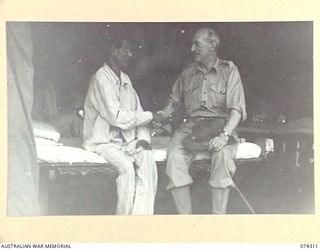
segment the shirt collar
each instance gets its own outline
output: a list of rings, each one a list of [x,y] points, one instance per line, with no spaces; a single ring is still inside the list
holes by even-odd
[[[129,80],[127,74],[126,74],[122,71],[120,71],[120,79],[111,68],[110,66],[105,63],[104,62],[103,68],[108,72],[114,77],[116,81],[114,82],[117,84],[125,85],[129,84]]]
[[[221,60],[217,57],[216,61],[215,62],[210,64],[209,66],[209,70],[208,72],[212,70],[212,69],[216,69],[214,70],[218,71],[218,65],[219,65]],[[196,63],[196,67],[194,72],[192,73],[195,74],[199,71],[201,71],[203,73],[207,73],[203,66],[202,65],[198,63],[197,65]]]

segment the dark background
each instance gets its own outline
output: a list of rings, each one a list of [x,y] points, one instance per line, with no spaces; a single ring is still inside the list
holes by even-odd
[[[172,85],[185,66],[192,62],[191,45],[190,41],[193,33],[200,27],[209,26],[217,30],[221,37],[220,58],[233,61],[239,68],[246,94],[247,110],[250,117],[254,112],[267,113],[274,116],[282,114],[290,121],[313,115],[313,23],[308,22],[192,23],[35,23],[30,23],[31,27],[34,51],[33,56],[35,74],[34,89],[34,117],[45,120],[54,121],[57,113],[71,112],[74,107],[83,105],[91,75],[103,64],[108,37],[124,33],[132,39],[134,56],[128,72],[146,110],[156,110],[162,107],[170,92]],[[266,160],[242,165],[237,170],[235,180],[250,203],[258,214],[307,214],[314,213],[314,180],[313,157],[310,162],[313,142],[308,134],[301,135],[299,147],[299,162],[296,157],[297,143],[294,138],[285,142],[287,152],[283,153],[275,150],[275,154],[269,154]],[[110,176],[100,175],[79,175],[75,176],[59,175],[50,185],[49,213],[58,215],[77,214],[114,214],[116,199],[114,180],[110,180]],[[208,185],[208,172],[194,172],[194,183],[191,190],[194,214],[210,214],[210,191]],[[155,205],[155,214],[175,214],[176,210],[171,196],[166,189],[167,178],[164,173],[164,166],[158,166],[159,174],[158,190]],[[243,214],[250,213],[236,191],[232,191],[228,207],[228,214]],[[307,150],[302,150],[303,138],[307,139]]]
[[[312,117],[313,93],[313,22],[275,22],[181,23],[45,23],[31,23],[34,52],[35,82],[34,99],[36,109],[33,116],[40,119],[50,119],[51,110],[56,107],[58,112],[68,112],[76,106],[83,105],[90,77],[103,63],[105,56],[106,37],[121,33],[128,35],[132,40],[134,56],[128,73],[140,97],[142,105],[145,110],[156,110],[162,107],[176,78],[185,66],[192,62],[191,45],[190,41],[193,34],[198,28],[208,26],[214,28],[220,35],[221,39],[220,58],[233,61],[238,67],[241,75],[246,95],[247,109],[249,116],[256,110],[274,115],[284,114],[289,122],[307,116]]]

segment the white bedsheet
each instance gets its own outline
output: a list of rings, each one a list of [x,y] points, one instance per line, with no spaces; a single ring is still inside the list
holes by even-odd
[[[98,154],[85,150],[81,148],[64,146],[46,145],[37,145],[37,152],[38,160],[39,162],[56,163],[70,163],[68,164],[77,163],[106,163],[106,160]]]
[[[47,145],[42,139],[41,141],[37,140],[36,145],[38,157],[39,162],[58,163],[70,163],[68,164],[77,163],[106,163],[106,160],[98,154],[76,147],[63,146],[60,144],[55,144],[50,141]],[[258,158],[261,153],[261,148],[257,145],[253,143],[248,142],[244,142],[239,144],[236,155],[236,159],[245,159]],[[166,152],[170,137],[153,137],[152,142],[153,154],[156,161],[166,161]],[[210,155],[207,153],[198,153],[195,160],[200,160],[209,159]]]
[[[261,153],[261,147],[256,144],[248,142],[244,142],[239,144],[237,149],[236,158],[237,160],[242,159],[250,159],[259,158],[259,157]],[[154,158],[158,161],[165,161],[166,159],[166,150],[165,148],[159,149],[161,148],[157,149],[153,149]],[[205,160],[210,158],[210,153],[200,152],[196,155],[195,160]]]

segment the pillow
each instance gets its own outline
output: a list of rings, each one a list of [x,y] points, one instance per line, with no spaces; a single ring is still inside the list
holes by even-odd
[[[36,145],[38,160],[41,161],[51,163],[70,163],[68,164],[77,163],[106,163],[105,159],[99,155],[81,148],[70,147],[64,146],[42,145]]]
[[[35,120],[34,119],[32,123],[33,127],[33,130],[35,137],[48,139],[53,141],[58,142],[60,138],[60,133],[51,125],[47,123]]]
[[[235,159],[246,159],[255,158],[259,158],[260,155],[262,150],[261,151],[261,147],[254,143],[248,142],[243,142],[245,143],[240,143],[238,146]]]

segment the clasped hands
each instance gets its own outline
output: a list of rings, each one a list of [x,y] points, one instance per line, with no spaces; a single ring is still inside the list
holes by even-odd
[[[144,140],[140,140],[138,141],[137,142],[135,148],[138,149],[140,148],[144,150],[152,150],[150,143]]]
[[[127,146],[126,147],[125,146],[126,152],[131,158],[132,156],[132,161],[134,161],[135,156],[141,152],[141,151],[146,150],[151,150],[151,148],[150,143],[145,140],[134,140],[125,145]]]
[[[153,114],[153,116],[152,125],[157,128],[161,127],[162,125],[161,123],[166,119],[164,113],[165,112],[161,110],[159,111],[151,113]]]
[[[213,138],[209,141],[208,146],[208,150],[210,151],[214,151],[218,152],[219,151],[226,145],[227,145],[229,138],[228,136],[222,133],[220,135]],[[157,128],[161,127],[162,125],[161,123],[166,119],[164,113],[165,112],[161,110],[154,113],[153,112],[153,116],[152,125]]]

